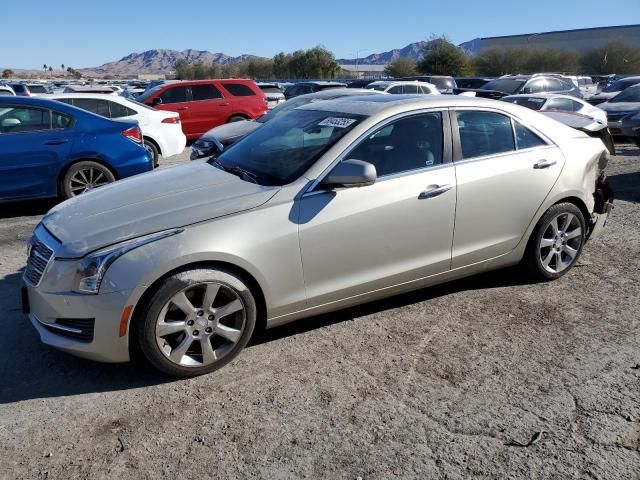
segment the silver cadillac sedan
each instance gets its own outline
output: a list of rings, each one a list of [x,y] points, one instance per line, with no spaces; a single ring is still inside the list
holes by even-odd
[[[486,271],[517,264],[537,280],[554,280],[567,273],[577,260],[587,239],[600,231],[611,207],[611,195],[603,175],[609,156],[602,142],[528,109],[503,101],[444,96],[378,96],[342,99],[308,104],[270,122],[211,160],[200,160],[120,181],[57,205],[42,219],[29,242],[29,258],[24,274],[23,307],[44,343],[77,355],[105,362],[127,362],[134,350],[140,351],[152,365],[171,375],[186,377],[211,372],[234,359],[258,327],[272,327],[317,314]]]

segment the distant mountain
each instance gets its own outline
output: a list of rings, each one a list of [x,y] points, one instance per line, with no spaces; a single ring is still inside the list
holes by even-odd
[[[409,57],[417,61],[421,59],[423,55],[423,49],[426,43],[423,41],[419,41],[408,45],[401,49],[395,49],[381,53],[375,53],[358,59],[358,64],[369,65],[382,65],[387,64],[396,59],[402,57]],[[356,58],[351,59],[341,59],[337,60],[339,64],[346,65],[352,65],[356,63]]]
[[[190,49],[182,51],[163,49],[155,49],[139,53],[133,53],[124,57],[117,61],[106,63],[97,67],[80,69],[81,73],[99,75],[121,75],[145,73],[156,74],[165,74],[174,69],[176,62],[181,59],[189,63],[200,62],[208,66],[215,64],[226,65],[258,57],[251,55],[243,55],[236,57],[229,56],[223,53],[214,53],[207,51],[194,50]]]

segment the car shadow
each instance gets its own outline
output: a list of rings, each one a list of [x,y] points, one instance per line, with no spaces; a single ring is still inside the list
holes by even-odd
[[[3,359],[0,365],[0,404],[36,399],[132,389],[175,381],[140,361],[124,364],[104,364],[74,357],[42,344],[36,331],[21,310],[20,299],[21,273],[15,273],[0,279],[0,307],[5,314],[0,319],[3,334],[0,338],[0,349]],[[249,348],[287,337],[296,335],[362,316],[397,308],[462,291],[506,286],[526,283],[520,274],[510,269],[498,271],[400,295],[331,313],[313,317],[294,323],[257,333],[249,344]]]
[[[0,219],[13,218],[18,217],[43,215],[60,201],[60,200],[54,198],[52,199],[30,200],[16,202],[4,203],[1,205],[0,212]]]
[[[622,200],[636,203],[640,203],[640,172],[633,172],[608,176],[607,179],[613,190],[614,194],[614,206],[615,204],[615,200]]]

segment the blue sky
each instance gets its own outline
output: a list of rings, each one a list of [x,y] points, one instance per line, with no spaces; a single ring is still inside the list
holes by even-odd
[[[63,64],[78,68],[96,66],[132,53],[157,48],[207,50],[235,55],[246,53],[266,56],[321,44],[333,51],[338,58],[354,57],[357,49],[362,56],[404,46],[412,42],[426,39],[432,34],[444,34],[457,43],[484,36],[494,36],[555,30],[640,23],[640,0],[564,0],[554,3],[543,3],[547,8],[532,0],[459,0],[455,1],[397,0],[337,1],[279,0],[270,2],[246,0],[219,2],[211,0],[168,1],[162,0],[109,1],[77,0],[31,0],[27,3],[16,1],[3,2],[1,11],[2,37],[11,40],[0,51],[0,67],[41,68],[44,63],[56,66]]]

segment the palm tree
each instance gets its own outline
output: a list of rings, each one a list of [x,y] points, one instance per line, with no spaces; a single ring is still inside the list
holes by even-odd
[[[51,76],[53,71],[53,67],[51,66],[48,67],[49,75]]]

